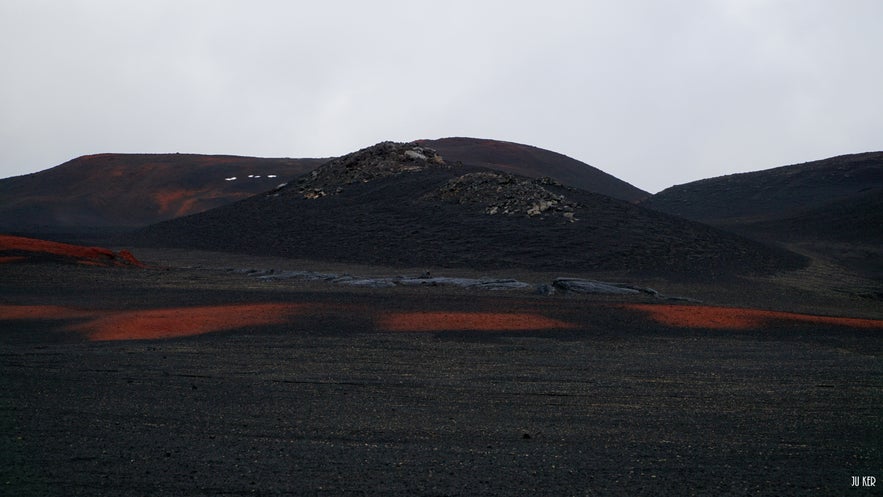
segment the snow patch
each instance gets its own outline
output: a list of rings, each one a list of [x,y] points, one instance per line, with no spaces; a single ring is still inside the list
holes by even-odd
[[[233,176],[235,177],[229,177],[225,178],[225,181],[233,181],[237,180],[237,177]]]

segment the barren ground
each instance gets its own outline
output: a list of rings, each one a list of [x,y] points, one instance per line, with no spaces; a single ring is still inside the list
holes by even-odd
[[[367,289],[293,280],[266,282],[224,268],[300,268],[368,275],[391,274],[385,267],[302,266],[308,262],[177,251],[136,252],[140,259],[167,269],[102,268],[41,264],[0,264],[0,494],[18,495],[874,495],[880,487],[851,488],[852,476],[873,476],[883,486],[883,346],[879,302],[757,280],[712,287],[645,281],[664,293],[703,299],[707,307],[662,306],[650,297],[621,298],[424,288]],[[536,284],[566,275],[523,272],[509,275]],[[855,318],[843,321],[759,312],[755,309]]]

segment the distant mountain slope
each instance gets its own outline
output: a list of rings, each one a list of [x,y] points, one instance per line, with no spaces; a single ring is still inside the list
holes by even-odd
[[[761,236],[766,239],[835,241],[876,245],[883,248],[883,188],[875,188],[873,190],[835,201],[816,208],[806,209],[788,217],[754,221],[750,223],[721,224],[722,227],[730,226],[735,229]]]
[[[268,190],[321,164],[324,159],[273,159],[185,154],[101,154],[80,157],[42,172],[0,180],[0,230],[22,230],[65,229],[87,227],[127,227],[142,226],[184,215],[200,212]]]
[[[80,231],[89,228],[124,228],[139,227],[221,206],[273,188],[279,184],[313,169],[329,159],[276,159],[186,154],[97,154],[78,158],[53,168],[33,174],[0,180],[0,231],[52,232],[57,231]],[[465,164],[483,166],[533,177],[549,176],[567,184],[628,201],[634,201],[650,195],[593,167],[563,155],[529,146],[499,141],[464,138],[424,141],[430,146],[438,145],[439,152],[450,162],[460,161]]]
[[[433,140],[418,140],[422,144],[437,150],[448,162],[459,161],[466,165],[484,167],[535,178],[547,176],[567,185],[619,199],[634,202],[649,197],[649,193],[592,166],[558,153],[527,145],[495,140],[458,137]]]
[[[564,186],[560,183],[453,163],[427,147],[427,142],[401,144],[386,142],[328,162],[285,187],[213,210],[153,225],[123,239],[128,244],[222,250],[241,253],[403,266],[473,267],[478,269],[519,267],[543,270],[578,271],[607,270],[641,273],[660,273],[709,278],[740,273],[766,273],[803,266],[804,258],[714,228],[643,208],[624,201]]]
[[[883,295],[879,285],[883,280],[883,151],[833,157],[823,160],[760,171],[708,179],[669,188],[642,202],[642,206],[707,223],[726,230],[769,243],[781,244],[812,257],[815,266],[829,268],[820,281],[828,282],[843,277],[848,273],[869,279],[868,290],[857,291],[863,295]]]
[[[811,210],[822,208],[826,205],[870,194],[874,189],[883,188],[883,152],[870,152],[859,154],[840,156],[817,161],[754,172],[737,174],[702,180],[672,187],[662,191],[643,201],[643,206],[691,219],[719,224],[746,223],[790,218]]]

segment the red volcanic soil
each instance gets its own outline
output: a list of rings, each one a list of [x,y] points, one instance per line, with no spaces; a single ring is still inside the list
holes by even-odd
[[[755,329],[777,323],[788,322],[809,323],[860,328],[879,329],[883,328],[883,320],[835,317],[813,315],[754,309],[719,307],[711,306],[637,304],[624,304],[623,308],[646,312],[654,321],[671,327],[692,328],[727,329],[733,330],[742,329]]]
[[[480,312],[400,312],[381,315],[377,323],[379,328],[388,331],[411,331],[424,332],[447,331],[504,331],[558,329],[573,329],[576,325],[537,314],[526,313]]]
[[[171,265],[165,270],[126,271],[57,264],[0,264],[0,402],[2,495],[422,495],[427,494],[536,495],[844,495],[871,495],[872,489],[850,488],[850,475],[876,475],[883,461],[879,442],[882,345],[877,333],[883,321],[833,318],[735,308],[662,304],[648,297],[545,296],[437,287],[353,288],[312,281],[261,281],[229,268],[248,258],[185,254],[210,266]],[[744,286],[706,297],[718,304],[752,307],[751,301],[736,300]],[[881,316],[872,301],[841,308],[843,315]],[[765,305],[793,309],[797,303],[775,290]]]
[[[212,332],[223,331],[252,326],[262,326],[285,323],[293,317],[311,310],[312,306],[308,304],[287,304],[268,303],[264,304],[234,305],[157,309],[100,313],[88,321],[71,326],[66,329],[84,334],[91,341],[158,339],[199,335]]]
[[[0,320],[8,321],[27,320],[78,320],[78,322],[61,329],[79,333],[90,341],[143,340],[191,336],[252,326],[262,326],[285,323],[294,317],[315,310],[316,306],[308,304],[259,303],[190,307],[168,308],[125,311],[79,309],[49,305],[0,305]]]
[[[271,189],[317,167],[325,159],[287,159],[187,154],[96,154],[77,158],[58,166],[37,173],[0,180],[0,226],[18,231],[41,232],[90,228],[127,227],[143,226],[176,217],[212,209]]]
[[[287,324],[297,317],[308,321],[327,316],[345,314],[372,322],[374,330],[386,332],[419,332],[470,331],[481,332],[577,329],[576,324],[535,313],[514,312],[398,311],[371,311],[359,306],[331,306],[315,303],[272,303],[260,303],[164,308],[125,311],[80,309],[51,305],[0,305],[0,321],[39,320],[75,320],[75,323],[61,327],[61,331],[73,331],[91,341],[150,340],[192,336],[244,328]],[[653,321],[669,327],[736,330],[761,328],[782,323],[807,323],[869,329],[883,329],[883,320],[832,317],[752,309],[703,306],[647,304],[623,304],[613,307],[644,312]]]
[[[0,235],[0,263],[40,261],[48,260],[60,262],[70,262],[79,264],[100,266],[139,267],[145,267],[142,263],[136,259],[132,253],[126,250],[115,252],[106,248],[81,246],[44,240],[7,235]]]
[[[526,313],[482,312],[388,312],[370,313],[361,308],[346,306],[327,307],[320,304],[306,303],[255,303],[205,306],[165,308],[127,311],[78,309],[51,305],[0,305],[0,321],[35,320],[78,320],[75,324],[63,327],[62,331],[74,331],[90,341],[148,340],[192,336],[243,328],[285,324],[297,317],[310,319],[325,315],[345,313],[373,321],[375,330],[400,332],[469,331],[513,331],[555,329],[573,329],[576,325],[537,314]]]

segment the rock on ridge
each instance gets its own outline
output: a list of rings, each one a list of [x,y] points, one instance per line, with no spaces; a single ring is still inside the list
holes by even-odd
[[[495,171],[481,171],[462,175],[452,179],[436,190],[427,194],[424,198],[432,198],[460,204],[478,204],[484,206],[486,215],[521,215],[529,217],[540,216],[561,216],[570,221],[575,221],[574,213],[579,204],[568,200],[565,196],[548,190],[546,186],[563,187],[560,183],[548,178],[533,179]]]
[[[315,199],[341,193],[347,184],[366,183],[373,180],[397,175],[422,171],[432,168],[444,168],[449,167],[444,160],[435,150],[412,143],[399,143],[387,141],[332,160],[300,178],[292,187],[300,195],[308,199]],[[278,190],[270,193],[276,195]]]

